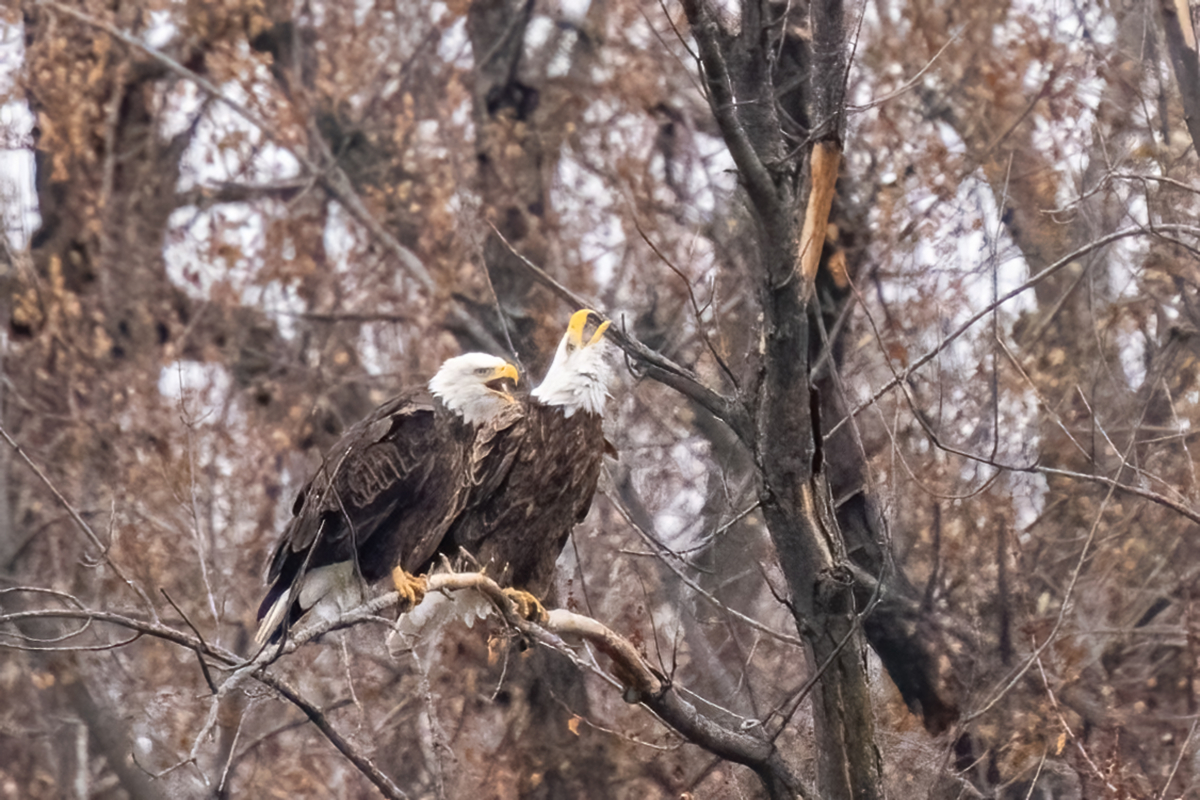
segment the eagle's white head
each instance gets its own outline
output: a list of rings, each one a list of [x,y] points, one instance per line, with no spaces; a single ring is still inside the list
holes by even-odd
[[[611,368],[607,360],[607,345],[602,337],[610,324],[594,311],[583,309],[572,315],[568,329],[560,343],[544,381],[530,394],[543,404],[562,408],[564,416],[569,418],[578,410],[602,416],[607,396],[607,385],[611,377]],[[584,338],[590,325],[594,325],[590,337]]]
[[[469,353],[446,360],[428,384],[429,391],[450,410],[462,416],[467,424],[478,424],[491,419],[507,406],[516,401],[510,391],[518,381],[517,369],[502,358],[482,353]]]

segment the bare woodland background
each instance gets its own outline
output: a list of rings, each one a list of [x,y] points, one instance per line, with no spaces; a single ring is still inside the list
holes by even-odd
[[[1200,123],[1200,71],[1188,9],[1149,1],[688,2],[459,0],[444,3],[24,1],[2,12],[6,102],[1,146],[36,157],[36,219],[7,185],[1,265],[0,477],[0,796],[7,797],[629,797],[1198,797],[1199,491],[1194,456],[1200,414],[1199,167],[1190,125]],[[363,623],[308,644],[212,700],[230,671],[215,650],[247,655],[264,560],[301,481],[344,426],[462,349],[515,350],[536,381],[573,307],[520,257],[607,314],[633,339],[608,411],[619,456],[560,563],[559,602],[625,635],[707,721],[759,743],[774,761],[745,765],[689,741],[600,677],[539,646],[524,648],[501,621],[447,626],[412,656],[389,656],[381,624]],[[818,152],[843,155],[810,303],[798,264]]]

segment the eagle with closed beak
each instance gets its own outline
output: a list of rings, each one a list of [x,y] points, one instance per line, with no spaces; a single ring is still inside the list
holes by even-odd
[[[472,488],[467,478],[483,468],[473,460],[487,455],[476,447],[476,436],[488,436],[490,424],[509,424],[520,415],[520,404],[512,393],[519,375],[515,367],[501,358],[481,353],[470,353],[447,360],[428,384],[428,390],[411,390],[393,397],[347,431],[326,456],[322,465],[298,493],[290,519],[269,561],[266,578],[269,588],[258,611],[257,643],[273,641],[303,614],[315,607],[322,616],[335,616],[363,602],[363,585],[392,574],[399,591],[411,601],[419,600],[420,588],[405,576],[427,570],[451,525],[465,507]]]

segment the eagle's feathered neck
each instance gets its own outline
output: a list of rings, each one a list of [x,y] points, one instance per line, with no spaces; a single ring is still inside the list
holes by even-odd
[[[479,424],[492,419],[515,400],[497,384],[504,379],[511,379],[515,385],[517,370],[502,358],[482,353],[469,353],[446,360],[428,384],[429,391],[451,411],[461,416],[467,424]]]
[[[605,357],[604,344],[599,338],[592,343],[578,347],[573,345],[568,334],[561,341],[551,365],[543,381],[531,393],[534,398],[545,405],[562,408],[564,417],[571,418],[578,410],[603,417],[605,403],[608,396],[607,387],[611,372]]]

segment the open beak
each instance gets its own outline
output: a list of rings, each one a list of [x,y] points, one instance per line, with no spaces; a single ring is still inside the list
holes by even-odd
[[[573,313],[568,328],[568,340],[572,349],[581,349],[599,342],[610,325],[611,321],[603,319],[600,314],[589,309],[584,309]],[[595,325],[589,338],[586,334],[591,325]]]
[[[485,384],[486,388],[508,395],[512,394],[519,382],[518,372],[515,366],[506,362],[504,365],[497,367],[494,374]]]

